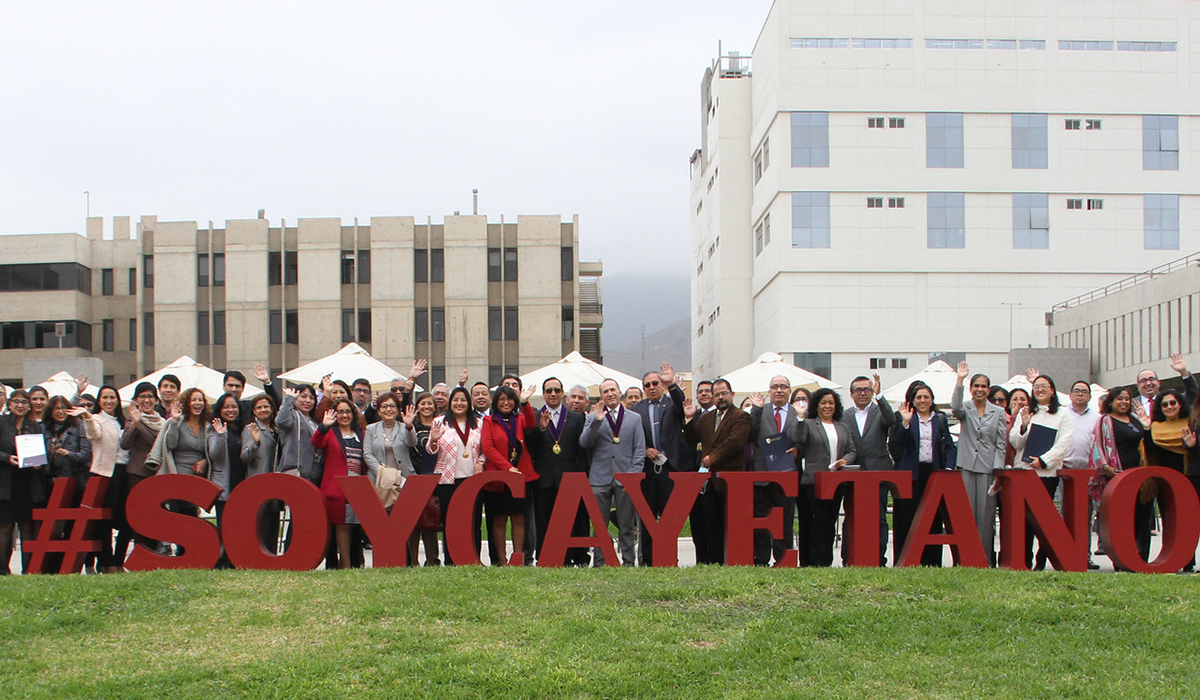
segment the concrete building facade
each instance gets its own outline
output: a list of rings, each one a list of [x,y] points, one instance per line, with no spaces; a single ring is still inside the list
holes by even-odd
[[[515,222],[490,223],[484,215],[454,216],[419,223],[412,217],[374,217],[366,224],[329,218],[273,223],[261,218],[201,226],[191,221],[166,222],[146,215],[132,227],[129,217],[116,217],[107,236],[101,218],[89,218],[86,238],[73,233],[1,236],[0,305],[0,379],[17,380],[24,358],[100,357],[106,378],[122,384],[186,354],[210,367],[248,370],[261,361],[277,374],[335,351],[353,341],[404,374],[414,358],[427,358],[431,370],[425,382],[455,378],[464,367],[474,379],[496,384],[503,373],[530,371],[576,350],[601,361],[600,331],[603,320],[599,286],[602,264],[578,261],[579,222],[554,216],[518,216]]]
[[[913,373],[933,359],[968,359],[973,369],[1003,376],[1010,348],[1047,345],[1044,312],[1057,302],[1163,263],[1200,246],[1195,224],[1200,213],[1200,164],[1190,156],[1200,130],[1200,90],[1190,65],[1200,51],[1200,4],[1167,0],[984,0],[956,3],[927,0],[775,0],[750,57],[723,51],[701,81],[701,144],[691,157],[693,371],[711,377],[750,362],[765,350],[791,354],[797,365],[839,380],[878,371],[885,385]]]

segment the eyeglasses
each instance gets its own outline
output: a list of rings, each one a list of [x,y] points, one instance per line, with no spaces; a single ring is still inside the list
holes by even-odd
[[[547,388],[543,390],[543,394],[563,394],[563,388]]]
[[[998,405],[1003,405],[1007,403],[1007,399],[1002,397],[993,397],[988,399],[989,402]]]
[[[1090,395],[1091,392],[1090,389],[1074,389],[1070,392],[1073,394],[1080,395]]]
[[[770,387],[771,390],[781,390],[785,391],[790,389],[790,385],[786,384],[772,384]]]
[[[394,411],[398,410],[398,407],[390,402],[383,405],[379,406],[378,411]]]
[[[1138,384],[1142,384],[1159,381],[1157,377],[1147,377],[1143,378],[1136,379]]]
[[[351,391],[358,393],[365,393],[370,391],[370,389],[368,388],[358,387],[354,387]]]
[[[1037,384],[1032,387],[1036,390],[1049,390],[1051,389],[1050,385],[1046,384]]]
[[[336,411],[337,416],[338,415],[353,415],[353,411],[352,410],[344,409],[340,409]]]
[[[1164,401],[1160,404],[1163,408],[1176,407],[1180,405],[1178,401],[1172,400],[1170,401]]]
[[[851,389],[851,393],[867,393],[871,391],[871,387],[856,387]]]
[[[649,381],[644,383],[644,388],[648,388],[660,386],[661,382],[656,380],[652,380],[654,381]]]

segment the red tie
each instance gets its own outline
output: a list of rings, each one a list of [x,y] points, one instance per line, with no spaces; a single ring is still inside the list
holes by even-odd
[[[782,427],[781,408],[776,406],[775,411],[775,420],[776,424],[777,432],[782,432]]]

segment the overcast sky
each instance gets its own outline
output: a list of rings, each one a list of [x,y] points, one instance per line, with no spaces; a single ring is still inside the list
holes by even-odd
[[[684,277],[688,271],[688,157],[699,144],[699,82],[722,40],[726,49],[749,53],[771,3],[767,0],[746,3],[706,0],[588,4],[556,2],[206,2],[199,3],[127,2],[10,2],[0,12],[0,233],[83,231],[87,189],[93,216],[156,214],[165,221],[252,218],[261,207],[273,222],[303,217],[413,215],[421,221],[471,209],[471,188],[480,189],[480,210],[492,221],[521,214],[581,215],[581,256],[605,261],[606,272],[663,269]]]

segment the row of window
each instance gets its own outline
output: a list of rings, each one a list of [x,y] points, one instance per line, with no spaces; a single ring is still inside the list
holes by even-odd
[[[790,48],[807,49],[910,49],[913,45],[912,38],[889,38],[793,37],[790,41]],[[924,41],[924,48],[938,50],[1046,50],[1046,39],[971,39],[931,38]],[[1177,41],[1128,41],[1060,40],[1056,43],[1060,51],[1112,51],[1133,52],[1177,52]]]
[[[791,147],[791,166],[799,168],[830,167],[830,146],[828,112],[791,112],[790,117]],[[927,113],[926,118],[926,168],[965,168],[964,113]],[[1015,169],[1048,169],[1048,114],[1012,114],[1010,131],[1011,145],[1011,167]],[[1143,169],[1150,171],[1177,171],[1179,167],[1179,152],[1178,115],[1143,115],[1142,120]],[[754,171],[755,184],[770,162],[763,156],[761,167],[756,153]],[[1085,119],[1086,130],[1099,130],[1102,123],[1100,119]],[[868,128],[883,128],[883,117],[868,117]],[[1080,119],[1065,119],[1066,130],[1080,129]],[[889,128],[903,128],[903,118],[889,118]]]
[[[830,248],[830,213],[828,192],[792,192],[792,248]],[[965,193],[930,192],[927,196],[927,248],[965,248]],[[1045,193],[1013,193],[1012,198],[1012,243],[1014,249],[1049,249],[1049,195]],[[1179,196],[1172,194],[1145,194],[1143,198],[1143,222],[1144,248],[1148,250],[1179,250]],[[770,241],[770,223],[768,214],[755,228],[755,255],[760,254]],[[1087,210],[1103,209],[1103,199],[1087,199]],[[1083,209],[1084,199],[1067,199],[1067,209]],[[868,207],[882,206],[882,198],[868,198]]]
[[[0,292],[76,291],[89,295],[92,295],[92,270],[76,263],[37,263],[35,264],[10,264],[0,265]]]

